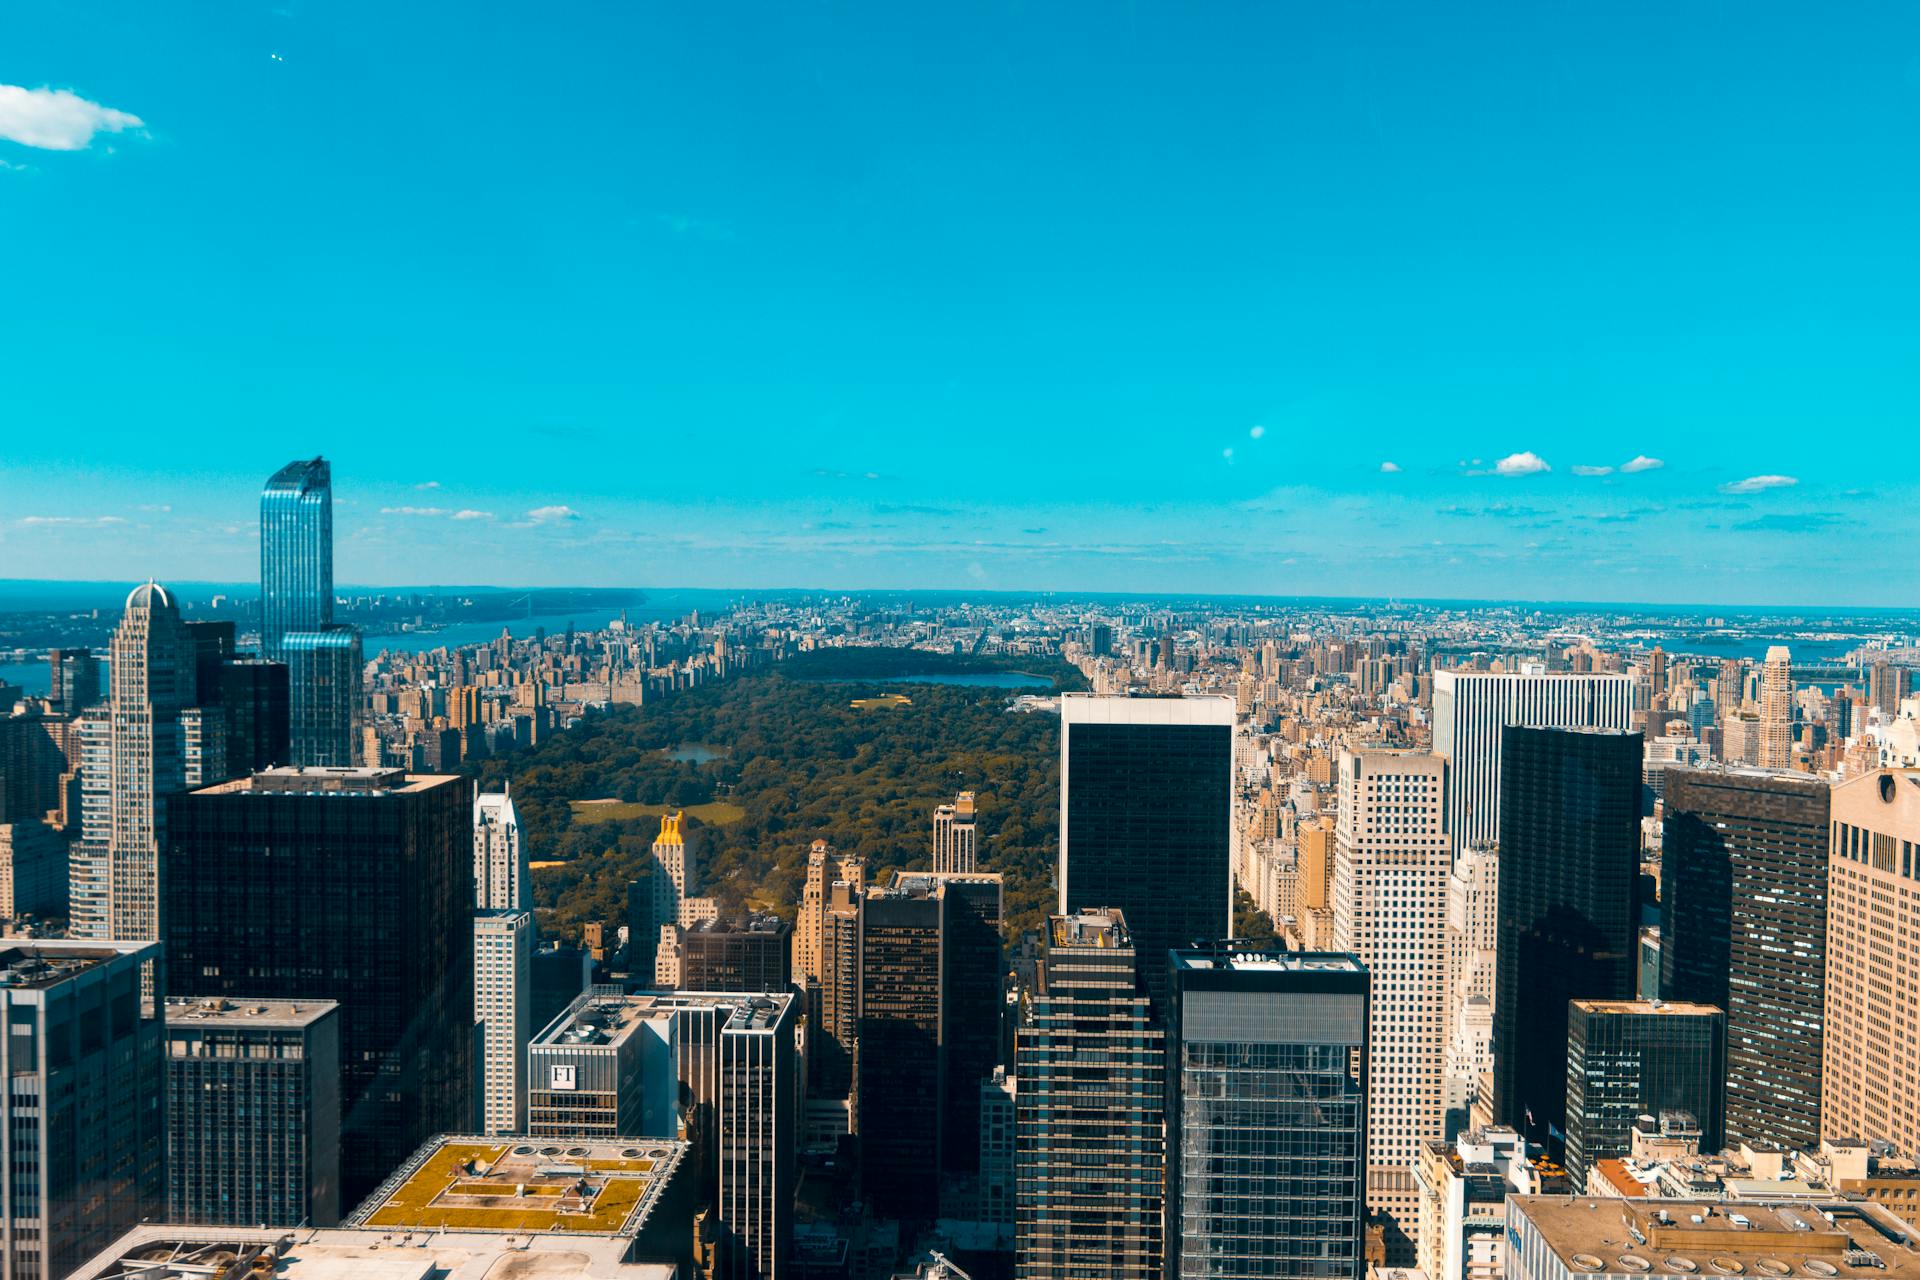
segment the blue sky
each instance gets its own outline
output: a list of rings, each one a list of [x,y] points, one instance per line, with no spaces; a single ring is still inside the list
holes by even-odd
[[[1920,7],[1870,4],[992,4],[104,4],[23,0],[0,11],[0,577],[244,579],[256,572],[256,489],[286,459],[324,452],[335,464],[341,582],[1161,590],[1896,605],[1914,601],[1920,499],[1911,443],[1920,384]]]

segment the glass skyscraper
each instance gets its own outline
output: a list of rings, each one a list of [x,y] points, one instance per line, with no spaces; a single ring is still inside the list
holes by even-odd
[[[261,535],[262,655],[272,661],[284,661],[284,639],[288,633],[322,631],[332,625],[333,585],[331,483],[329,466],[323,458],[288,463],[270,478],[261,494]]]
[[[1222,940],[1231,934],[1231,784],[1235,705],[1226,697],[1116,697],[1067,694],[1061,700],[1062,752],[1059,890],[1060,914],[1117,908],[1127,919],[1140,964],[1140,976],[1158,1007],[1168,988],[1166,955],[1170,949]]]
[[[1174,953],[1168,1054],[1166,1280],[1286,1277],[1355,1280],[1365,1273],[1369,971],[1348,954],[1240,949],[1221,945]]]
[[[1597,1161],[1628,1156],[1634,1124],[1641,1117],[1684,1111],[1699,1125],[1701,1152],[1721,1150],[1723,1018],[1720,1009],[1708,1005],[1659,1001],[1574,1000],[1568,1008],[1566,1167],[1575,1186],[1584,1186]]]
[[[290,763],[302,767],[348,767],[354,763],[355,740],[361,719],[363,657],[359,633],[350,627],[333,627],[325,630],[289,632],[282,640],[289,677]]]
[[[1573,999],[1627,1000],[1635,996],[1642,734],[1607,730],[1506,727],[1502,749],[1496,984],[1493,1035],[1495,1120],[1534,1140],[1550,1139],[1565,1128],[1567,1008]]]

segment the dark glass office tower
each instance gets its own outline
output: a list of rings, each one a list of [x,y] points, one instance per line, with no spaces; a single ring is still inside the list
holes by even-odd
[[[224,738],[224,756],[232,777],[289,763],[289,676],[285,664],[267,661],[236,649],[235,625],[230,621],[186,622],[186,629],[193,642],[198,700],[203,709],[218,709],[217,726]]]
[[[1003,997],[1001,931],[1003,886],[1000,874],[973,872],[932,876],[946,902],[943,924],[942,1049],[946,1060],[941,1108],[943,1169],[964,1176],[977,1173],[979,1164],[980,1086],[1001,1063]]]
[[[62,648],[49,651],[50,681],[48,698],[51,710],[70,716],[76,716],[87,708],[101,701],[101,661],[86,648]]]
[[[1819,1148],[1824,1018],[1830,791],[1827,782],[1809,775],[1744,769],[1668,770],[1662,861],[1661,995],[1716,1006],[1726,1011],[1726,1143],[1766,1142],[1809,1151]]]
[[[1016,1274],[1021,1280],[1047,1280],[1068,1274],[1084,1280],[1155,1280],[1163,1264],[1162,1226],[1165,1035],[1136,976],[1135,953],[1124,919],[1119,912],[1090,911],[1051,918],[1037,986],[1016,1036],[1014,1203]]]
[[[326,630],[290,632],[281,639],[289,676],[289,761],[297,767],[347,767],[354,762],[356,736],[362,720],[363,657],[359,633],[350,627],[334,627]]]
[[[774,993],[787,991],[790,985],[790,927],[776,916],[753,914],[738,917],[699,921],[688,926],[681,938],[681,969],[679,989],[696,992],[745,992]]]
[[[471,792],[464,779],[369,769],[321,770],[278,769],[186,794],[170,803],[166,935],[172,996],[338,1001],[341,1005],[342,1204],[355,1204],[431,1133],[470,1128],[473,1042]]]
[[[1567,1005],[1573,999],[1629,1000],[1635,995],[1641,734],[1608,730],[1508,727],[1503,732],[1500,798],[1501,834],[1493,1051],[1495,1119],[1540,1142],[1565,1129]]]
[[[261,494],[262,654],[271,661],[283,661],[283,640],[287,633],[322,631],[332,625],[333,577],[331,490],[330,468],[323,458],[289,463],[271,476]]]
[[[1062,756],[1059,891],[1060,915],[1087,909],[1119,909],[1129,922],[1147,990],[1160,1005],[1168,988],[1165,957],[1169,949],[1224,939],[1231,933],[1231,777],[1235,707],[1229,698],[1137,698],[1070,695],[1061,698]]]
[[[1721,1110],[1724,1026],[1719,1008],[1691,1003],[1575,1000],[1569,1005],[1567,1025],[1565,1164],[1574,1186],[1585,1186],[1596,1161],[1623,1158],[1631,1152],[1631,1133],[1639,1116],[1684,1111],[1699,1124],[1701,1152],[1722,1150]]]
[[[860,997],[855,1055],[856,1117],[861,1149],[861,1185],[867,1201],[880,1216],[919,1220],[937,1217],[944,1057],[940,1050],[942,967],[941,940],[945,898],[915,894],[901,888],[875,889],[863,900],[859,984]]]
[[[1356,1280],[1365,1273],[1367,1073],[1369,973],[1348,954],[1235,949],[1225,945],[1174,953],[1168,1054],[1166,1280],[1287,1277]]]

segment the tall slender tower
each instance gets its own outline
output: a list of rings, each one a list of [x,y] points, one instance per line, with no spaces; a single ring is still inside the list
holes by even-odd
[[[499,793],[478,793],[474,802],[473,819],[475,906],[478,910],[531,910],[533,906],[528,864],[509,787]]]
[[[1445,820],[1446,763],[1427,753],[1372,749],[1342,753],[1334,874],[1334,950],[1355,956],[1373,975],[1367,1094],[1378,1101],[1367,1134],[1367,1202],[1385,1225],[1389,1263],[1411,1266],[1417,1240],[1420,1199],[1413,1171],[1424,1142],[1444,1137],[1444,1056],[1446,925],[1450,856]]]
[[[977,869],[977,830],[975,820],[975,792],[963,791],[957,795],[954,803],[936,808],[933,820],[933,870],[937,873],[971,873]]]
[[[1772,646],[1768,650],[1762,669],[1760,710],[1761,732],[1757,762],[1762,768],[1785,769],[1792,766],[1792,743],[1790,726],[1793,690],[1789,649],[1784,646]]]
[[[262,655],[272,661],[285,661],[283,646],[286,633],[323,631],[332,626],[333,586],[331,480],[329,463],[319,458],[286,464],[268,480],[261,496]]]
[[[88,791],[96,806],[105,805],[104,820],[82,823],[85,830],[104,839],[104,845],[87,840],[74,860],[73,934],[82,938],[150,941],[159,940],[159,859],[165,838],[163,796],[186,789],[186,745],[180,716],[195,700],[193,643],[166,588],[151,582],[132,590],[111,646],[111,695],[107,713],[105,754],[106,786]]]

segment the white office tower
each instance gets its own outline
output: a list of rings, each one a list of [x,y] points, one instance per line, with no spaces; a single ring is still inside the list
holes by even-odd
[[[481,910],[531,910],[533,906],[529,867],[509,787],[503,793],[477,793],[473,810],[474,875],[476,907]]]
[[[1541,664],[1524,664],[1517,674],[1437,671],[1433,677],[1433,752],[1445,757],[1451,769],[1446,826],[1456,853],[1472,845],[1496,845],[1499,838],[1499,792],[1502,731],[1509,726],[1557,728],[1597,727],[1624,731],[1632,728],[1636,680],[1627,674],[1547,673]]]
[[[1466,849],[1454,862],[1448,883],[1446,934],[1447,966],[1447,1016],[1445,1058],[1448,1109],[1470,1108],[1483,1115],[1491,1105],[1492,1028],[1497,930],[1498,863],[1496,850],[1477,846]]]
[[[1771,646],[1767,652],[1761,673],[1760,704],[1760,735],[1757,754],[1759,767],[1773,769],[1789,769],[1793,763],[1791,720],[1793,693],[1790,652],[1786,646]]]
[[[1420,1203],[1414,1171],[1423,1142],[1444,1136],[1443,1102],[1447,895],[1450,859],[1445,823],[1446,763],[1434,755],[1391,749],[1343,751],[1340,764],[1334,876],[1334,951],[1354,954],[1371,975],[1367,1158],[1368,1207],[1385,1222],[1389,1265],[1412,1266]]]
[[[933,872],[970,874],[977,870],[977,838],[975,793],[971,791],[958,792],[954,803],[937,807],[933,819]]]
[[[482,1130],[489,1135],[521,1134],[526,1131],[527,1086],[526,1076],[532,992],[530,967],[534,943],[533,915],[527,910],[482,910],[474,916],[474,1015],[478,1036],[477,1056]]]

